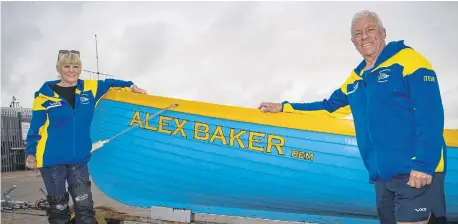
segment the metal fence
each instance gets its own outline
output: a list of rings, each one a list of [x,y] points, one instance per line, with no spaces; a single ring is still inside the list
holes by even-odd
[[[6,172],[20,170],[25,170],[25,155],[23,150],[25,147],[25,137],[27,133],[29,126],[31,118],[32,111],[28,108],[16,108],[2,107],[1,110],[1,172]]]

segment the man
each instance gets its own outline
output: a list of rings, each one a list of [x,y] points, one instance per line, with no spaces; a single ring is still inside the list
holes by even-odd
[[[363,11],[354,15],[351,27],[351,40],[364,59],[352,72],[344,84],[332,93],[329,99],[310,103],[263,103],[257,108],[265,112],[326,111],[332,114],[344,115],[352,113],[354,120],[357,140],[361,155],[369,174],[370,181],[375,184],[377,206],[382,224],[401,223],[427,223],[431,214],[439,218],[435,221],[445,222],[446,211],[445,206],[444,182],[446,166],[446,149],[443,134],[444,118],[442,102],[436,75],[430,63],[424,57],[401,41],[385,43],[386,31],[376,13],[368,11]]]

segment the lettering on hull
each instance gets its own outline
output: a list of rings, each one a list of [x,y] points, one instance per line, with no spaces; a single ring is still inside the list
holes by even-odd
[[[300,159],[313,161],[314,157],[314,153],[312,153],[296,150],[292,150],[291,153],[291,157]]]
[[[233,128],[227,128],[225,129],[221,126],[215,126],[214,130],[211,130],[210,125],[206,123],[196,121],[192,122],[183,119],[167,116],[159,115],[157,124],[152,124],[150,119],[151,113],[142,113],[136,111],[129,122],[129,126],[138,125],[140,128],[170,135],[175,135],[180,137],[213,143],[218,143],[233,147],[265,153],[273,153],[277,155],[284,156],[286,155],[283,148],[286,143],[284,137],[276,135],[253,131],[244,130]],[[314,154],[297,150],[291,150],[290,157],[303,160],[314,160]],[[190,129],[194,133],[188,133]],[[248,139],[244,143],[243,139]]]

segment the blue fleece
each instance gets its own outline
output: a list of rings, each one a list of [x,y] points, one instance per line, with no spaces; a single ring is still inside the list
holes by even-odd
[[[125,81],[110,79],[104,81],[92,80],[78,80],[75,95],[75,110],[70,104],[51,89],[52,85],[60,82],[60,80],[50,81],[44,83],[40,90],[36,92],[32,112],[32,118],[27,137],[25,153],[36,156],[37,168],[61,164],[79,164],[87,162],[90,157],[90,151],[92,147],[92,142],[90,136],[90,128],[94,109],[98,100],[112,87],[129,87],[134,84],[129,81]]]
[[[363,61],[354,69],[349,79],[327,99],[321,101],[309,103],[295,103],[283,102],[283,108],[289,105],[295,110],[325,110],[331,113],[345,106],[350,106],[354,121],[359,149],[365,165],[368,170],[370,180],[387,180],[399,174],[409,174],[412,169],[429,174],[446,171],[446,148],[443,136],[444,126],[444,112],[437,77],[430,63],[421,55],[410,47],[406,46],[402,40],[388,43],[378,58],[375,67],[364,72],[365,62]]]

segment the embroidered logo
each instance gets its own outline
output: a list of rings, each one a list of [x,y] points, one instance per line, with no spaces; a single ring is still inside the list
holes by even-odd
[[[355,92],[358,88],[359,82],[357,82],[351,86],[349,86],[350,88],[353,87],[350,91],[347,92],[347,94],[351,94]]]
[[[47,110],[48,109],[56,107],[62,106],[60,101],[53,101],[49,100],[47,101],[43,104],[43,108],[44,106]]]
[[[81,94],[80,97],[80,103],[83,104],[88,104],[90,100],[89,99],[88,95],[86,94]]]
[[[379,72],[377,79],[377,82],[381,83],[386,82],[388,81],[389,75],[388,73],[390,73],[390,69],[384,69],[380,71]]]

